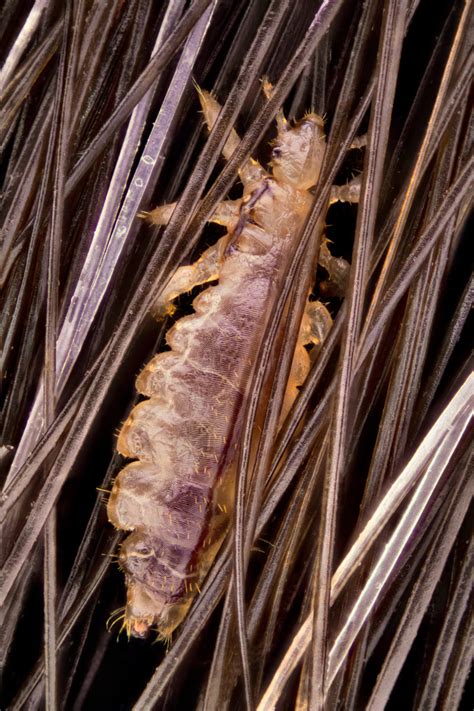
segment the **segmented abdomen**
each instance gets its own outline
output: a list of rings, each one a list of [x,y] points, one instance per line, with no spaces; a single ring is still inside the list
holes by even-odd
[[[242,268],[242,254],[227,257],[221,272],[219,284],[204,291],[194,301],[195,314],[178,320],[166,336],[171,350],[154,357],[137,379],[137,389],[149,398],[134,408],[119,434],[118,449],[123,455],[140,460],[127,466],[116,479],[108,505],[109,518],[117,528],[135,531],[122,545],[120,557],[127,581],[127,619],[133,634],[141,637],[153,624],[166,636],[181,622],[225,535],[232,506],[233,479],[231,469],[240,421],[240,413],[252,364],[252,355],[258,347],[267,313],[272,281],[267,277],[257,277],[253,269]]]

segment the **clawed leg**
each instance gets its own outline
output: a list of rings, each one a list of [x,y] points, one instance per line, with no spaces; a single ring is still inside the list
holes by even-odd
[[[361,176],[358,175],[346,184],[341,186],[337,185],[332,186],[330,196],[330,204],[341,202],[358,203],[359,201],[361,185]]]
[[[239,220],[242,201],[243,200],[239,199],[234,201],[230,200],[224,201],[218,204],[214,212],[209,219],[210,222],[224,226],[230,231],[234,229]],[[174,202],[156,208],[148,212],[142,212],[138,215],[145,219],[150,223],[156,225],[167,225],[178,203]]]
[[[165,289],[161,292],[152,309],[152,313],[155,318],[161,319],[167,314],[173,313],[174,308],[172,302],[178,296],[189,291],[196,286],[212,281],[218,278],[220,265],[222,259],[231,235],[226,234],[215,244],[208,248],[194,264],[189,265],[178,268],[174,275],[168,283]]]
[[[311,352],[314,357],[332,326],[332,318],[326,307],[319,301],[308,301],[304,313],[301,324],[287,388],[281,415],[281,422],[285,418],[293,403],[298,393],[298,386],[303,384],[309,372],[311,364],[311,356],[305,346],[312,344],[314,347]]]
[[[333,257],[330,252],[327,245],[327,241],[323,240],[320,248],[319,263],[328,273],[329,279],[320,284],[320,288],[324,295],[342,298],[346,293],[350,270],[350,264],[344,259],[340,257]],[[330,203],[340,202],[359,203],[361,184],[361,176],[359,175],[345,185],[337,186],[333,186],[331,190]]]
[[[363,134],[362,136],[356,136],[350,147],[350,149],[360,149],[366,146],[367,144],[367,134]]]
[[[173,306],[172,301],[180,295],[189,291],[196,286],[209,282],[218,278],[219,265],[231,235],[239,221],[242,199],[232,201],[224,201],[218,204],[215,211],[209,221],[226,227],[228,231],[216,244],[208,248],[194,264],[180,267],[169,282],[165,289],[161,292],[152,309],[152,313],[156,318],[161,319],[167,314],[173,313]],[[166,225],[170,219],[177,203],[176,202],[160,206],[149,212],[143,212],[139,215],[152,224],[159,225]]]
[[[160,294],[152,309],[152,314],[159,319],[168,314],[173,313],[174,308],[172,302],[176,297],[189,291],[196,286],[209,282],[218,278],[219,266],[230,238],[240,218],[242,199],[233,201],[224,201],[218,204],[215,211],[208,221],[227,227],[228,232],[216,244],[208,248],[194,264],[180,267],[176,272],[166,287]],[[160,206],[149,212],[144,212],[140,215],[153,225],[166,225],[169,221],[177,203]]]
[[[332,256],[327,245],[327,241],[323,240],[321,244],[319,256],[319,263],[328,273],[329,279],[319,284],[320,291],[326,296],[342,298],[346,295],[350,272],[350,264],[344,258]]]
[[[302,346],[311,344],[318,347],[323,343],[332,326],[333,322],[331,315],[325,305],[320,301],[308,301],[306,306],[301,325],[299,335],[299,341]]]

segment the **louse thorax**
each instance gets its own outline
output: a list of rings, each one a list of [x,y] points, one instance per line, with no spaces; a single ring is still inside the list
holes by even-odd
[[[271,177],[265,179],[265,191],[260,197],[250,212],[252,223],[245,226],[243,233],[247,232],[263,243],[267,242],[278,255],[279,245],[285,249],[283,242],[292,242],[299,232],[307,217],[311,207],[313,199],[310,191],[300,189],[291,184],[281,182]]]
[[[325,137],[323,120],[314,113],[310,113],[293,127],[289,127],[288,123],[281,118],[278,123],[278,136],[274,143],[272,158],[273,177],[281,183],[290,185],[299,190],[307,190],[314,186],[318,181],[325,149]]]

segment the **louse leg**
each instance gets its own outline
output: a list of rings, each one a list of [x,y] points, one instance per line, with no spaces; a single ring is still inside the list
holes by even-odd
[[[308,354],[304,346],[311,344],[318,346],[322,343],[332,325],[332,319],[326,307],[320,301],[308,301],[302,321],[298,342],[290,378],[290,383],[296,391],[296,385],[303,383],[309,368],[309,359]],[[319,263],[328,273],[330,279],[319,286],[329,295],[343,297],[346,292],[350,269],[350,264],[344,258],[332,256],[329,250],[327,240],[323,239],[320,248]],[[355,203],[359,203],[361,180],[359,175],[344,186],[332,186],[330,201],[331,204],[338,201]]]
[[[239,175],[244,187],[244,196],[252,192],[254,189],[268,174],[262,166],[255,160],[251,158],[239,169]],[[222,108],[218,101],[208,92],[203,90],[196,85],[197,90],[205,120],[209,130],[213,127]],[[240,138],[235,129],[232,129],[222,151],[224,157],[227,161],[235,151],[240,143]]]
[[[335,296],[341,298],[346,294],[350,270],[350,265],[346,260],[341,257],[333,257],[329,250],[327,241],[323,240],[321,244],[319,256],[319,263],[328,273],[329,279],[320,284],[320,289],[326,296]],[[330,204],[337,202],[359,203],[361,183],[361,177],[357,176],[345,185],[337,186],[332,186],[330,198]]]
[[[240,217],[240,211],[242,200],[240,199],[234,201],[230,200],[223,201],[218,204],[214,212],[211,216],[208,221],[217,224],[224,226],[230,231],[235,227]],[[148,212],[140,212],[139,216],[147,220],[150,224],[159,225],[167,225],[178,203],[174,202],[166,205],[159,206]]]
[[[346,294],[350,271],[350,265],[348,261],[341,257],[336,257],[332,256],[327,245],[327,241],[323,240],[321,244],[319,256],[319,263],[328,273],[329,279],[320,283],[319,287],[321,292],[326,296],[343,298]]]
[[[351,151],[353,149],[360,149],[366,146],[367,144],[367,134],[363,134],[365,135],[355,137],[353,142],[350,147]]]
[[[329,312],[321,301],[307,301],[301,324],[283,405],[281,416],[281,422],[285,418],[298,393],[298,386],[303,384],[309,372],[311,365],[311,355],[304,346],[312,344],[314,349],[310,352],[314,355],[318,350],[332,326],[333,321]]]
[[[358,203],[359,201],[361,185],[361,176],[358,175],[346,184],[341,186],[337,185],[332,185],[330,196],[330,204],[341,202]]]
[[[160,293],[151,310],[154,317],[158,319],[162,318],[167,314],[172,314],[174,309],[172,302],[178,296],[189,291],[196,286],[215,280],[219,277],[219,269],[221,261],[229,241],[231,234],[227,234],[222,237],[213,245],[207,249],[195,263],[178,268],[164,290]]]
[[[229,233],[225,235],[215,244],[208,248],[194,264],[181,267],[177,270],[165,289],[159,296],[152,309],[152,314],[159,319],[165,315],[173,312],[172,301],[179,295],[189,291],[196,286],[203,284],[218,278],[219,272],[219,266],[230,237],[240,218],[242,199],[225,201],[218,204],[215,211],[208,221],[218,224],[227,228]],[[158,207],[148,213],[141,213],[151,224],[163,225],[167,224],[176,206],[176,202],[171,204]]]
[[[317,347],[321,346],[332,326],[333,322],[331,315],[325,305],[320,301],[309,301],[308,299],[303,317],[301,325],[298,339],[302,346],[308,345],[312,344]]]

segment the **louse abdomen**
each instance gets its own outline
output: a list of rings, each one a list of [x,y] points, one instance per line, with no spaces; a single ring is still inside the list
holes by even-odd
[[[239,393],[235,392],[225,402],[229,413],[229,401],[233,402],[233,415],[216,426],[213,435],[208,422],[205,426],[191,416],[192,408],[188,402],[187,417],[179,417],[179,411],[173,408],[173,415],[153,398],[132,411],[122,439],[128,441],[126,453],[129,457],[141,455],[142,459],[127,466],[117,477],[109,503],[109,518],[118,528],[135,531],[123,544],[119,556],[127,581],[127,608],[133,634],[143,637],[150,626],[155,626],[162,635],[168,636],[183,618],[209,568],[227,530],[232,504],[233,481],[228,472],[232,431],[240,403]]]
[[[240,413],[252,362],[251,353],[258,345],[266,315],[271,280],[254,279],[244,284],[236,301],[235,282],[229,290],[224,279],[216,286],[203,292],[193,303],[196,313],[177,322],[166,337],[172,350],[154,357],[137,379],[137,389],[149,398],[134,408],[119,434],[118,449],[125,456],[139,460],[128,465],[116,478],[108,506],[109,519],[117,528],[134,531],[121,546],[120,562],[126,576],[127,598],[125,621],[128,631],[136,636],[144,636],[152,625],[165,637],[182,621],[224,538],[232,511],[234,482],[232,462],[240,423]],[[233,270],[232,281],[238,276]]]

